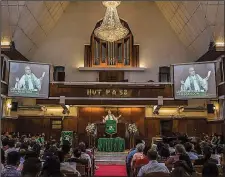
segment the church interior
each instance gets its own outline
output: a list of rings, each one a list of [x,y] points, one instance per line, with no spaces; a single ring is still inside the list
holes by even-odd
[[[6,177],[13,173],[15,177],[54,177],[63,176],[73,177],[82,176],[95,177],[106,176],[135,177],[139,176],[160,177],[221,177],[225,175],[225,68],[224,35],[224,1],[77,1],[1,1],[1,55],[0,76],[1,80],[0,89],[1,94],[0,105],[1,139],[1,176]]]

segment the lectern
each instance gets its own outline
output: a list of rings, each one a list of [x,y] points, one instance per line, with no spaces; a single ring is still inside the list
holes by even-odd
[[[104,123],[97,123],[97,139],[100,138],[106,137],[110,137],[110,135],[109,135],[105,132],[106,128],[105,126],[107,125]],[[126,127],[125,123],[117,123],[117,133],[116,133],[111,136],[115,137],[118,137],[125,138]]]

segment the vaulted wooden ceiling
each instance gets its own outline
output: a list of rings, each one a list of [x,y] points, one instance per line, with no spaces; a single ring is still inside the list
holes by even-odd
[[[209,42],[212,40],[217,41],[224,41],[224,1],[155,1],[158,7],[170,25],[185,47],[197,57],[199,57],[205,53],[208,49]],[[2,21],[1,28],[2,34],[1,41],[8,40],[14,40],[16,47],[24,56],[30,57],[46,38],[46,37],[54,28],[60,18],[65,11],[70,2],[68,1],[1,1],[2,13]],[[102,7],[99,2],[100,7]]]

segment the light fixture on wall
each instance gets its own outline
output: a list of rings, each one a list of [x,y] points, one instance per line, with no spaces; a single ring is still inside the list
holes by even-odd
[[[218,41],[215,43],[216,49],[216,51],[225,51],[225,45],[224,41]]]
[[[119,5],[120,5],[120,1],[104,1],[102,2],[105,7],[107,7],[107,9],[101,25],[100,27],[96,28],[96,30],[94,32],[95,35],[99,38],[106,41],[110,42],[114,42],[126,37],[129,32],[129,30],[122,25],[119,17],[117,11],[116,7]]]
[[[1,43],[1,48],[5,49],[9,49],[11,44],[12,43],[8,40],[2,40]]]
[[[12,108],[12,104],[11,103],[7,103],[7,108],[10,109]]]

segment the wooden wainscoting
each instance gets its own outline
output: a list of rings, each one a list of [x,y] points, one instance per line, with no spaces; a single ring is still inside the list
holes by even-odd
[[[181,119],[173,119],[173,124],[172,131],[174,132],[178,132],[182,134],[187,133],[189,137],[190,136],[195,136],[200,137],[204,134],[203,133],[211,135],[211,134],[216,133],[222,135],[223,133],[223,125],[224,127],[223,121],[215,121],[211,122],[206,120],[208,119],[192,118],[183,118]],[[160,135],[160,121],[163,120],[172,120],[170,119],[152,118],[149,118],[145,119],[145,134],[148,139],[150,139],[153,137]]]

